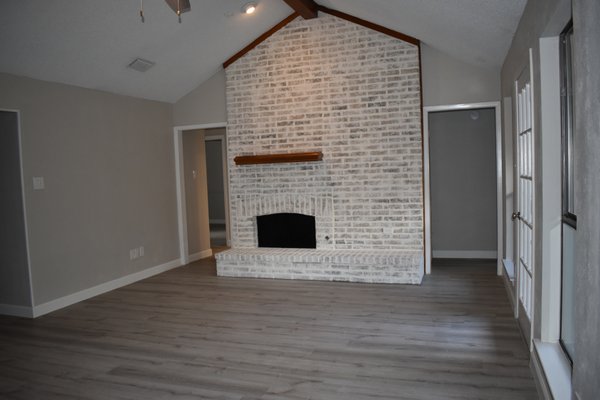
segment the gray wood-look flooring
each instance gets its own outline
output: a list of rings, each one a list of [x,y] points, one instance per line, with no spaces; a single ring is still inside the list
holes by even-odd
[[[453,262],[439,263],[420,286],[386,285],[221,278],[215,276],[214,259],[208,259],[156,276],[33,320],[0,317],[0,398],[15,399],[336,399],[535,399],[537,395],[528,366],[528,353],[512,315],[501,279],[496,276],[494,263]]]

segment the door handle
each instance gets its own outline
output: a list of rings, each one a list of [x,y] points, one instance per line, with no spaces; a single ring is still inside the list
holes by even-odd
[[[517,219],[521,219],[521,215],[520,211],[516,212],[513,212],[511,217],[513,221]]]

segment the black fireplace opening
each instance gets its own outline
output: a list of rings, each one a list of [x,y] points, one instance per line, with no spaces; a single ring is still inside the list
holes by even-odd
[[[316,240],[315,217],[307,215],[294,213],[279,213],[257,216],[258,247],[263,247],[286,248],[316,248]]]

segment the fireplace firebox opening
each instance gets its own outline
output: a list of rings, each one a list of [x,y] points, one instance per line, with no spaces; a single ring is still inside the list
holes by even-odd
[[[316,249],[316,240],[315,217],[307,215],[294,213],[278,213],[272,214],[257,216],[258,247],[288,248],[311,248]]]

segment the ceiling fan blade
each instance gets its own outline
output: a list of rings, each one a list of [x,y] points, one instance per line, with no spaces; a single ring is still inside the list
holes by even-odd
[[[177,13],[178,7],[179,5],[180,12],[183,13],[187,12],[191,10],[190,0],[165,0],[166,2],[172,10],[176,13]]]

